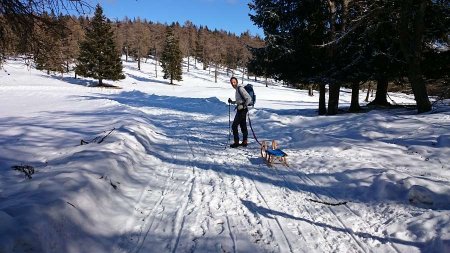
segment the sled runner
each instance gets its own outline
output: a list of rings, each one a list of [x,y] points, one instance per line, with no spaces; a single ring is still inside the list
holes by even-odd
[[[287,158],[287,154],[280,149],[278,149],[277,144],[275,140],[274,141],[273,139],[271,148],[269,148],[268,144],[266,141],[262,141],[261,148],[261,155],[269,166],[273,165],[274,161],[276,160],[280,161],[282,165],[288,166],[286,156]]]

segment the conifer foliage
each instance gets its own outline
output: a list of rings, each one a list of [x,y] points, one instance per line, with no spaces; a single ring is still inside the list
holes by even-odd
[[[81,76],[94,78],[99,80],[98,85],[103,86],[103,79],[114,80],[124,79],[125,77],[122,72],[122,64],[120,56],[117,52],[113,32],[109,23],[104,15],[101,6],[97,4],[94,16],[91,21],[89,26],[86,31],[85,40],[80,45],[80,54],[78,58],[78,63],[76,67],[76,73]]]
[[[372,105],[388,106],[387,95],[389,83],[405,82],[406,76],[414,95],[419,113],[431,111],[432,107],[428,97],[426,83],[433,82],[424,78],[424,69],[442,69],[434,78],[446,78],[446,72],[440,66],[450,66],[439,61],[440,56],[449,55],[448,31],[449,23],[448,15],[450,8],[449,1],[407,0],[381,0],[377,1],[363,0],[356,1],[346,0],[319,0],[315,1],[305,0],[254,0],[248,5],[254,14],[250,14],[252,21],[264,30],[266,43],[264,48],[252,51],[254,56],[249,67],[260,74],[263,68],[267,75],[293,84],[320,84],[319,114],[333,115],[338,113],[339,91],[341,86],[352,87],[353,93],[352,109],[358,108],[359,84],[377,82],[377,95]],[[325,104],[325,85],[329,85],[328,110]],[[439,50],[437,45],[444,45]]]
[[[179,40],[175,37],[173,29],[173,25],[166,29],[166,35],[164,48],[162,54],[161,59],[160,59],[164,74],[164,79],[170,79],[170,84],[173,84],[173,80],[182,81],[182,55],[179,44]]]

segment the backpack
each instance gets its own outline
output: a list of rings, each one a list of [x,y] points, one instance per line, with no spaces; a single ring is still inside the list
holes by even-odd
[[[249,104],[249,106],[254,106],[256,101],[256,97],[252,84],[247,84],[244,88],[251,98],[252,99],[252,103]],[[240,96],[244,98],[244,95],[243,97],[241,93]]]

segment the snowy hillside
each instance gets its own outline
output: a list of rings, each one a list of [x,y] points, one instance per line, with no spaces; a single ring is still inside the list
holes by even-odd
[[[256,108],[249,112],[258,139],[269,140],[276,139],[288,156],[289,168],[278,165],[268,168],[260,157],[259,145],[251,137],[249,148],[228,149],[229,108],[226,101],[234,92],[225,73],[221,73],[218,83],[214,83],[213,75],[194,66],[177,85],[168,85],[160,73],[155,77],[154,64],[150,59],[139,72],[136,63],[124,63],[126,80],[111,83],[123,89],[110,89],[86,87],[92,81],[57,75],[51,76],[26,66],[22,62],[9,60],[0,73],[0,252],[309,252],[450,252],[450,105],[438,102],[432,113],[417,115],[415,110],[401,109],[372,111],[365,113],[316,117],[318,94],[310,98],[305,91],[253,82],[257,98]],[[389,94],[396,103],[414,103],[413,98],[403,94]],[[30,179],[12,166],[32,166],[35,170]],[[351,94],[343,89],[339,106],[349,106]],[[81,140],[90,143],[81,146]]]

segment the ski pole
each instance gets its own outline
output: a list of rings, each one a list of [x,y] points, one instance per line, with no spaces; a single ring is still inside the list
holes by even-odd
[[[228,105],[229,109],[229,130],[228,141],[228,145],[229,145],[231,138],[231,104],[229,101]]]

